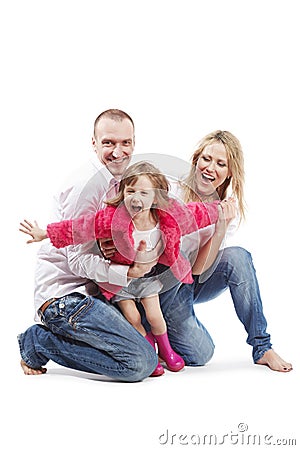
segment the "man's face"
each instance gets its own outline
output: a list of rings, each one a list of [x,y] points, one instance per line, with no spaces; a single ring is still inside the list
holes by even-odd
[[[98,122],[92,142],[95,151],[101,163],[104,164],[115,178],[120,178],[128,165],[134,148],[134,131],[132,123],[128,118],[121,121],[117,121],[107,118],[103,118]]]

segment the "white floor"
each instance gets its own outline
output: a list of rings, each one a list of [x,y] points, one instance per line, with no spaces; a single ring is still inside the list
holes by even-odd
[[[6,442],[2,448],[27,450],[38,447],[44,450],[53,449],[146,450],[208,447],[211,434],[211,446],[217,445],[223,448],[239,448],[254,440],[257,448],[270,448],[297,438],[300,443],[298,413],[300,401],[299,391],[299,323],[298,264],[292,261],[298,252],[297,230],[286,235],[284,245],[278,245],[277,226],[262,234],[259,222],[247,223],[246,235],[241,234],[241,244],[252,252],[259,280],[265,313],[274,348],[285,359],[293,363],[294,369],[291,373],[277,373],[252,363],[250,347],[245,343],[246,333],[236,317],[230,297],[227,293],[215,300],[197,307],[197,315],[212,335],[216,346],[215,356],[205,368],[187,368],[176,374],[168,372],[162,377],[134,384],[116,383],[99,377],[68,370],[49,363],[47,375],[33,377],[24,376],[19,366],[19,354],[16,336],[33,323],[33,276],[37,248],[24,245],[24,237],[16,230],[20,212],[15,211],[11,218],[12,226],[3,235],[3,241],[8,247],[3,254],[4,271],[2,277],[2,318],[0,330],[2,351],[1,366],[1,403],[2,415],[0,441]]]
[[[46,450],[68,448],[76,450],[87,448],[111,450],[120,449],[143,450],[191,448],[219,445],[223,448],[239,448],[249,442],[260,448],[289,443],[291,447],[295,447],[293,439],[300,441],[297,413],[299,406],[299,359],[292,326],[288,336],[279,329],[274,331],[277,343],[275,350],[294,364],[294,370],[287,374],[273,372],[267,368],[252,364],[250,347],[245,343],[245,334],[239,322],[234,319],[234,312],[225,294],[221,299],[199,307],[202,317],[214,336],[216,349],[213,359],[205,368],[186,368],[180,373],[167,372],[160,378],[149,378],[140,383],[130,384],[114,382],[103,377],[68,370],[50,362],[46,376],[24,376],[19,366],[19,354],[12,326],[6,338],[8,366],[2,366],[2,409],[3,413],[1,439],[7,443],[4,448],[30,449],[38,446]],[[230,323],[230,328],[226,331],[225,323]]]

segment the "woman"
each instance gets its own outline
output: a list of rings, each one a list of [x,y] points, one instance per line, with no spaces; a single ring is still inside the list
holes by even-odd
[[[270,336],[266,331],[267,323],[263,313],[261,297],[255,271],[250,253],[241,247],[228,247],[221,250],[228,227],[235,215],[235,203],[231,202],[230,212],[225,219],[221,217],[216,225],[214,234],[205,245],[201,247],[193,266],[194,281],[192,285],[184,284],[178,285],[160,295],[161,305],[168,327],[170,340],[174,349],[183,356],[187,365],[203,365],[211,358],[214,348],[213,341],[205,328],[198,320],[194,311],[194,305],[212,300],[229,288],[237,316],[243,324],[248,335],[246,342],[254,348],[252,354],[254,363],[269,366],[272,370],[287,372],[292,369],[292,365],[284,361],[271,347]],[[239,221],[244,218],[245,212],[243,191],[244,181],[244,164],[243,155],[240,143],[236,137],[229,132],[219,130],[209,134],[202,139],[192,157],[192,165],[189,175],[182,185],[183,197],[186,202],[195,201],[209,201],[218,197],[222,200],[226,200],[229,188],[231,189],[230,195],[236,199]]]

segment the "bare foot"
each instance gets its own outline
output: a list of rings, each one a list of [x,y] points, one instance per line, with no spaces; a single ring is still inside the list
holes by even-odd
[[[34,369],[28,366],[24,361],[22,359],[20,363],[22,368],[25,375],[38,375],[46,373],[47,369],[42,367]]]
[[[269,349],[271,350],[266,351],[264,355],[255,364],[266,365],[272,370],[283,372],[288,372],[292,370],[292,365],[283,360],[273,349]]]

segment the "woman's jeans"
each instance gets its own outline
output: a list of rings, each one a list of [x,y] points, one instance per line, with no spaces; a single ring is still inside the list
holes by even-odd
[[[154,370],[158,362],[157,356],[151,346],[144,337],[133,328],[117,309],[106,301],[77,293],[74,293],[56,300],[50,304],[41,316],[41,320],[46,325],[34,325],[18,336],[21,357],[30,368],[38,368],[45,365],[50,359],[62,366],[92,373],[102,374],[120,381],[136,382],[149,376]]]
[[[228,247],[221,252],[214,265],[207,272],[200,276],[194,276],[194,284],[178,284],[168,291],[160,294],[162,310],[167,323],[169,337],[173,347],[184,359],[187,365],[203,365],[213,356],[214,345],[209,333],[197,318],[194,311],[194,304],[202,303],[213,299],[229,288],[237,316],[243,324],[248,335],[246,342],[254,348],[252,353],[254,362],[261,358],[265,352],[271,348],[270,336],[266,331],[267,323],[263,313],[261,298],[255,270],[250,253],[239,247]]]
[[[29,367],[36,368],[45,365],[50,359],[60,365],[79,370],[106,375],[120,381],[139,381],[150,375],[157,365],[157,356],[150,345],[126,320],[116,308],[106,301],[89,296],[85,297],[81,294],[75,293],[57,300],[47,308],[41,318],[45,325],[34,325],[18,337],[22,358]],[[201,276],[195,276],[193,285],[177,283],[168,291],[160,294],[161,306],[167,324],[169,338],[172,346],[184,359],[187,365],[193,366],[204,365],[211,359],[214,351],[214,344],[208,332],[195,315],[194,304],[208,301],[216,297],[229,288],[238,317],[243,324],[248,335],[247,341],[253,348],[253,358],[255,363],[271,347],[270,336],[266,331],[267,324],[263,314],[259,288],[251,256],[247,251],[239,247],[229,247],[222,251],[213,267]]]

